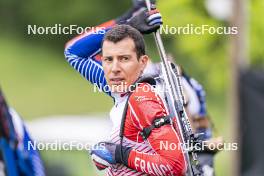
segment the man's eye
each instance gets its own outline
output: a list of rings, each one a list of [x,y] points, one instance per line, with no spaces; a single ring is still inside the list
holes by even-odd
[[[129,57],[123,56],[122,58],[121,56],[121,61],[128,61],[129,59]]]
[[[109,57],[107,57],[103,59],[105,60],[103,61],[107,62],[111,62],[113,59]]]

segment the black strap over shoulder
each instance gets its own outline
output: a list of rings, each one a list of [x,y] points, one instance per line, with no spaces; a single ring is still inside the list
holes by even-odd
[[[143,128],[143,131],[140,133],[144,140],[146,140],[149,136],[154,128],[159,128],[164,125],[169,124],[171,124],[171,116],[170,115],[166,116],[165,116],[157,118],[151,123],[153,124],[147,127]]]
[[[156,82],[154,78],[150,77],[140,77],[133,85],[131,91],[128,96],[127,101],[125,105],[124,110],[122,115],[122,119],[121,123],[119,136],[120,136],[122,140],[123,137],[124,129],[126,117],[128,106],[129,99],[133,92],[136,88],[137,85],[141,83],[148,83],[154,86],[156,85]]]
[[[131,92],[129,92],[126,104],[125,105],[124,110],[122,115],[122,119],[121,123],[119,137],[120,135],[120,146],[121,144],[120,151],[121,155],[120,155],[122,163],[125,163],[122,149],[124,133],[124,130],[126,117],[128,106],[129,99],[136,87],[139,83],[148,83],[154,86],[156,85],[156,81],[154,78],[150,77],[140,77],[134,84],[132,88]],[[153,128],[158,128],[163,125],[171,123],[170,122],[170,116],[164,116],[166,117],[161,117],[154,120],[153,124],[149,127],[143,129],[142,134],[141,134],[144,140],[147,139],[151,132]]]
[[[150,77],[140,77],[133,86],[133,88],[131,92],[129,92],[129,93],[126,104],[124,108],[123,114],[122,116],[122,120],[120,128],[120,132],[119,136],[121,137],[121,144],[122,142],[122,141],[124,133],[124,129],[126,117],[128,106],[129,99],[133,92],[136,88],[136,86],[140,83],[148,83],[154,86],[156,85],[156,82],[154,78]],[[151,125],[148,127],[144,128],[142,132],[140,133],[144,140],[146,140],[149,136],[154,128],[158,128],[162,126],[167,124],[171,124],[171,116],[169,115],[167,116],[159,117],[155,118]]]

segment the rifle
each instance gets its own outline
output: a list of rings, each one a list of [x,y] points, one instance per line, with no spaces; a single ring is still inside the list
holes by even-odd
[[[185,101],[184,99],[178,67],[172,68],[172,67],[166,55],[164,46],[158,29],[154,34],[155,41],[162,63],[162,68],[161,70],[165,85],[167,93],[168,92],[166,97],[170,112],[173,117],[176,117],[177,129],[180,136],[181,140],[184,144],[190,144],[191,146],[196,143],[198,143],[198,136],[193,133],[188,116],[187,115],[184,106]],[[184,153],[187,166],[187,176],[195,176],[202,175],[198,168],[198,163],[197,156],[193,148],[187,150],[184,146]],[[145,0],[146,5],[149,11],[151,9],[151,4],[150,0]]]

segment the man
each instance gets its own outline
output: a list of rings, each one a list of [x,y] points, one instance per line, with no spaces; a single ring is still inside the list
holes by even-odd
[[[131,18],[123,17],[120,19],[103,24],[101,27],[105,27],[106,34],[90,32],[72,40],[66,45],[65,54],[67,61],[89,81],[94,84],[114,98],[114,106],[110,113],[110,118],[113,123],[113,129],[110,141],[100,143],[91,152],[93,160],[99,169],[108,168],[107,175],[184,175],[186,170],[184,155],[181,147],[172,148],[168,147],[166,148],[162,147],[161,142],[165,143],[169,146],[175,145],[180,146],[181,141],[173,126],[169,123],[162,125],[158,128],[153,128],[148,137],[144,139],[141,134],[143,130],[151,126],[155,119],[162,118],[168,115],[168,111],[163,99],[159,95],[150,83],[144,82],[138,85],[132,93],[130,93],[128,87],[134,84],[141,76],[149,59],[145,52],[144,40],[141,34],[133,28],[127,25],[120,25],[114,26],[118,23],[125,23],[137,28],[142,33],[150,33],[156,30],[162,23],[160,14],[156,9],[149,12],[136,10],[137,14]],[[123,141],[120,145],[120,128],[124,109],[128,109],[125,113],[124,130],[124,136]],[[107,84],[110,88],[109,90],[103,89]],[[102,58],[99,54],[102,49]]]

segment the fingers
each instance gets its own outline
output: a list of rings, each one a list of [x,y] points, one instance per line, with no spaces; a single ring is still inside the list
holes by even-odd
[[[99,170],[104,169],[112,164],[116,164],[115,155],[114,150],[115,152],[115,144],[108,142],[101,142],[95,145],[94,145],[90,152],[91,157],[96,166]]]
[[[92,157],[91,155],[92,160],[97,168],[98,170],[102,170],[110,166],[110,164],[106,161],[99,157],[93,154],[92,153]]]
[[[147,20],[148,25],[160,25],[164,22],[162,22],[162,17],[158,10],[156,9],[154,10],[152,10],[148,12],[149,17],[148,15]]]
[[[154,10],[151,10],[147,12],[149,16],[155,14],[159,13],[160,12],[156,9],[152,9]]]

